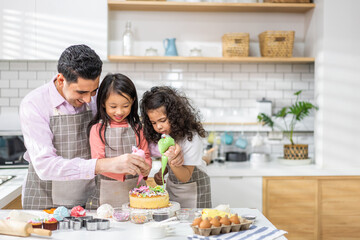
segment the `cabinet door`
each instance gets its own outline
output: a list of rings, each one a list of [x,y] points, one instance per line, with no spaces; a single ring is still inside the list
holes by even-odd
[[[287,238],[292,239],[317,239],[317,191],[317,179],[288,178],[264,178],[263,183],[263,214],[278,228],[288,232]]]
[[[320,232],[321,239],[331,240],[336,239],[348,240],[353,239],[360,239],[360,179],[326,179],[320,181],[320,216],[321,229]]]
[[[255,208],[262,212],[262,177],[211,177],[211,182],[212,200],[213,208],[220,204],[229,204],[231,208]]]

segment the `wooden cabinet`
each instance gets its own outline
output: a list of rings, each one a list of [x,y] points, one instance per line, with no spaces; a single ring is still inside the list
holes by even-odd
[[[356,176],[338,176],[334,177],[263,177],[263,214],[278,228],[288,231],[287,239],[360,239],[360,177]]]
[[[196,3],[182,2],[152,1],[130,1],[108,0],[109,19],[108,30],[109,51],[108,58],[110,61],[121,62],[176,62],[199,63],[313,63],[315,58],[309,57],[277,58],[254,57],[257,55],[246,57],[236,57],[230,58],[218,57],[222,54],[215,54],[217,57],[207,55],[203,57],[189,57],[185,56],[189,49],[191,44],[202,44],[204,41],[209,43],[203,45],[204,48],[212,48],[212,51],[217,51],[219,45],[221,49],[221,35],[227,32],[242,31],[247,32],[251,30],[251,41],[257,41],[257,35],[265,28],[273,29],[276,25],[281,24],[282,28],[294,29],[294,24],[285,26],[286,21],[291,15],[284,15],[288,13],[295,17],[314,9],[315,3],[222,3],[200,2]],[[143,56],[146,48],[155,46],[161,48],[162,44],[159,44],[163,39],[169,37],[165,34],[172,35],[172,37],[181,36],[183,42],[192,42],[188,44],[183,43],[183,56],[170,57],[158,56],[151,57]],[[138,21],[138,29],[137,33],[140,39],[137,44],[135,56],[121,56],[120,46],[124,23],[124,21],[132,19]],[[297,38],[300,39],[305,38],[305,33],[302,25],[296,29],[301,32]],[[258,24],[259,20],[258,16],[265,16],[266,13],[267,19],[260,25]],[[271,20],[274,22],[268,23],[268,17],[272,12],[276,18]],[[237,18],[233,14],[243,14],[244,18]],[[303,22],[298,19],[291,19],[294,23]],[[283,20],[278,20],[279,15],[283,15]],[[229,19],[222,19],[222,16],[229,16]],[[198,16],[208,13],[204,18]],[[214,42],[218,43],[217,47],[213,46]],[[117,14],[120,10],[122,14]],[[144,12],[140,14],[135,12]]]

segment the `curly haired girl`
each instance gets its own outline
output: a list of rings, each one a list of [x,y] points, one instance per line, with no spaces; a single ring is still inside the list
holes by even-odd
[[[201,124],[199,114],[190,103],[187,97],[171,87],[162,86],[160,87],[154,87],[149,91],[145,92],[141,101],[141,114],[143,118],[144,132],[144,136],[150,144],[156,144],[163,134],[170,135],[175,141],[175,146],[170,147],[165,154],[168,158],[167,172],[169,173],[167,180],[166,188],[169,193],[170,200],[179,202],[182,208],[211,208],[211,192],[209,176],[206,174],[205,163],[202,159],[202,140],[205,136],[205,131]],[[180,155],[184,162],[182,166],[177,166],[172,163],[178,150],[182,150],[182,155]],[[161,168],[155,176],[155,180],[157,184],[161,184]],[[156,148],[150,148],[151,154],[156,156]]]

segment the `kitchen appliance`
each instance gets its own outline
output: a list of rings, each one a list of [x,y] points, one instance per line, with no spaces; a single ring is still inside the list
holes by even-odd
[[[268,100],[264,98],[261,98],[263,99],[257,101],[257,110],[259,114],[262,113],[267,114],[265,115],[271,116],[272,114],[272,101]]]
[[[24,143],[23,136],[15,134],[8,133],[6,134],[0,134],[0,168],[26,168],[28,167],[28,163],[23,157],[24,154],[26,150]]]
[[[226,157],[226,161],[236,162],[240,162],[247,161],[247,156],[246,152],[239,152],[233,151],[235,152],[227,152],[225,153]]]
[[[266,163],[270,161],[270,157],[269,154],[265,153],[259,153],[255,152],[250,154],[250,163],[253,165],[260,165]]]

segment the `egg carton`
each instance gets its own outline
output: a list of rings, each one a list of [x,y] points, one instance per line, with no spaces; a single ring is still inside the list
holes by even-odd
[[[236,232],[244,230],[248,230],[253,222],[254,221],[246,220],[244,222],[239,224],[223,225],[219,227],[215,227],[213,226],[210,228],[205,228],[203,229],[198,226],[195,226],[191,225],[192,228],[194,233],[195,234],[207,237],[207,236],[214,235],[225,234],[231,232]]]

